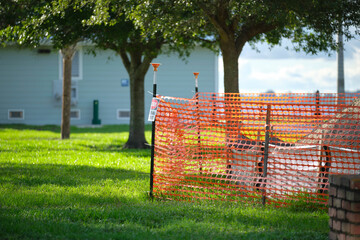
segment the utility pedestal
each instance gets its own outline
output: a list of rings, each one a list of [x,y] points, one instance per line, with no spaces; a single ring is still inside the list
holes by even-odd
[[[92,124],[95,125],[99,125],[101,124],[101,120],[99,118],[99,102],[98,100],[94,100],[93,103],[93,115]]]

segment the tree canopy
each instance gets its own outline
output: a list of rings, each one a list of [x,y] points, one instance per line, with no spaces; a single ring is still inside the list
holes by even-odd
[[[12,9],[14,9],[14,16],[7,21],[6,26],[1,27],[0,36],[3,42],[14,42],[22,46],[37,47],[46,41],[50,41],[54,48],[60,50],[63,56],[63,85],[62,108],[61,133],[61,138],[66,139],[70,137],[71,80],[71,72],[72,58],[75,52],[78,42],[88,38],[89,30],[82,22],[90,17],[92,12],[88,5],[82,5],[70,0],[59,1],[49,0],[45,1],[23,0],[16,1],[11,0],[1,4],[3,10],[4,16]]]
[[[337,44],[334,36],[338,31],[341,24],[343,28],[343,33],[346,38],[352,38],[355,33],[351,31],[351,27],[359,28],[359,5],[358,0],[336,0],[332,1],[320,0],[316,1],[310,0],[299,1],[285,0],[191,0],[181,0],[177,1],[165,0],[144,1],[141,8],[137,8],[137,23],[143,26],[143,31],[161,31],[175,41],[192,38],[208,46],[219,46],[223,57],[224,67],[224,80],[225,92],[239,92],[238,67],[238,59],[245,44],[248,43],[254,47],[257,42],[266,42],[273,46],[281,43],[282,39],[287,38],[293,42],[294,50],[298,51],[302,50],[310,54],[315,54],[320,51],[329,52],[337,48]],[[148,10],[149,5],[156,5],[156,12]]]
[[[127,148],[145,148],[149,147],[144,134],[145,127],[144,120],[144,108],[145,104],[144,99],[144,86],[145,76],[150,66],[150,63],[162,52],[176,51],[181,55],[188,53],[188,47],[184,45],[184,41],[177,43],[168,38],[162,29],[155,31],[143,31],[142,26],[137,23],[137,14],[142,2],[138,0],[110,0],[102,1],[88,0],[79,2],[83,3],[85,2],[95,4],[93,14],[85,24],[91,28],[92,34],[90,40],[102,49],[110,49],[116,52],[121,58],[130,79],[130,96],[131,104],[129,137],[127,142],[124,147]],[[147,5],[147,11],[151,11],[155,14],[157,10],[157,5]],[[166,44],[166,48],[162,47]]]
[[[154,0],[48,0],[41,1],[28,0],[10,0],[0,2],[0,35],[2,42],[15,41],[19,44],[36,47],[45,39],[50,40],[54,47],[62,51],[64,59],[64,71],[62,133],[63,138],[68,138],[70,133],[70,111],[71,61],[78,42],[89,39],[101,48],[114,50],[119,54],[130,77],[131,106],[130,133],[127,147],[141,148],[147,146],[144,134],[144,78],[150,63],[163,49],[165,43],[168,50],[175,50],[181,54],[188,53],[191,48],[197,44],[213,49],[220,49],[223,57],[224,67],[224,80],[225,92],[239,92],[238,59],[246,42],[255,47],[258,42],[266,42],[273,46],[281,43],[282,39],[287,38],[291,40],[296,51],[302,50],[310,54],[315,54],[320,51],[330,52],[338,47],[334,36],[342,26],[342,33],[347,40],[357,34],[360,26],[359,0],[320,0],[316,1],[310,0],[295,1],[287,0]]]
[[[91,17],[83,23],[90,28],[92,33],[90,39],[98,47],[102,49],[110,49],[116,52],[121,58],[130,79],[130,100],[131,104],[130,111],[130,120],[129,137],[124,147],[127,148],[148,148],[149,146],[145,138],[145,125],[144,120],[145,108],[145,95],[144,86],[145,76],[153,59],[158,56],[164,43],[164,39],[161,34],[154,34],[150,33],[144,38],[140,29],[135,25],[130,17],[131,12],[133,7],[136,7],[138,1],[121,1],[117,0],[99,1],[87,0],[89,1],[79,1],[83,3],[94,4],[94,10]]]

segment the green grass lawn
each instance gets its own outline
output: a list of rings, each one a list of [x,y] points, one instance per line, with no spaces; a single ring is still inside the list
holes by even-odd
[[[72,128],[71,140],[60,140],[60,128],[55,126],[46,126],[0,125],[0,239],[211,239],[328,239],[328,218],[326,210],[312,211],[305,211],[299,208],[279,208],[245,205],[240,203],[218,202],[198,202],[194,203],[170,201],[152,201],[148,198],[150,161],[150,150],[121,150],[127,139],[128,126],[105,126],[101,128]],[[150,143],[150,127],[147,127],[146,137]]]

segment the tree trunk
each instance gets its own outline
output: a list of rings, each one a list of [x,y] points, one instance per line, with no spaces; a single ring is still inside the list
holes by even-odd
[[[62,108],[61,131],[61,139],[69,139],[70,137],[70,121],[71,99],[71,83],[72,63],[72,59],[74,54],[76,50],[75,47],[77,45],[72,45],[61,49],[61,51],[63,59],[63,79]]]
[[[128,55],[124,50],[120,51],[120,55],[129,75],[130,79],[130,98],[131,104],[130,115],[129,138],[123,148],[136,149],[141,149],[150,148],[150,147],[145,138],[144,108],[145,104],[144,91],[144,82],[145,76],[150,66],[150,64],[153,58],[147,57],[142,57],[143,51],[135,50],[130,53],[131,62]]]
[[[150,147],[145,138],[144,108],[145,104],[144,93],[144,84],[145,74],[141,73],[130,73],[130,98],[131,102],[130,119],[129,134],[129,138],[123,148],[129,148],[142,149]]]
[[[230,40],[231,38],[227,36],[226,41],[224,38],[220,39],[220,48],[222,52],[223,57],[224,73],[224,87],[225,93],[239,93],[239,84],[238,63],[238,59],[243,47],[245,42],[240,46],[236,47],[235,40]],[[234,129],[234,132],[227,132],[226,137],[226,142],[229,143],[233,141],[237,136],[238,138],[239,130],[241,127],[241,122],[234,121],[233,117],[232,119],[233,113],[232,111],[235,107],[236,103],[232,103],[232,98],[227,98],[226,96],[225,101],[225,110],[226,126],[230,129]]]
[[[224,87],[225,93],[239,93],[239,85],[238,64],[238,60],[240,53],[237,49],[234,43],[222,41],[220,41],[220,47],[222,54],[223,58],[224,74]]]

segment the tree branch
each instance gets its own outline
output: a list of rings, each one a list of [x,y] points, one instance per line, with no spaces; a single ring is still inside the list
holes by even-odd
[[[206,4],[202,3],[199,2],[198,5],[203,11],[210,21],[218,31],[221,38],[225,40],[225,41],[229,41],[228,31],[223,27],[226,26],[227,26],[225,22],[219,22],[224,19],[220,19],[216,16],[220,13],[216,9],[215,14],[212,14],[212,10],[208,8]]]
[[[127,54],[124,48],[122,48],[118,50],[118,52],[120,56],[122,59],[123,63],[125,67],[128,72],[129,73],[130,73],[131,67],[131,63]]]
[[[148,69],[149,68],[151,63],[154,58],[155,57],[150,57],[146,55],[145,55],[142,63],[140,67],[141,68],[141,72],[145,72],[146,73]]]
[[[266,33],[276,29],[278,26],[274,24],[269,24],[264,22],[256,23],[254,24],[249,21],[251,23],[247,24],[243,24],[243,31],[241,31],[241,33],[236,39],[235,43],[239,55],[244,44],[245,43],[250,40],[257,35],[262,33]]]

